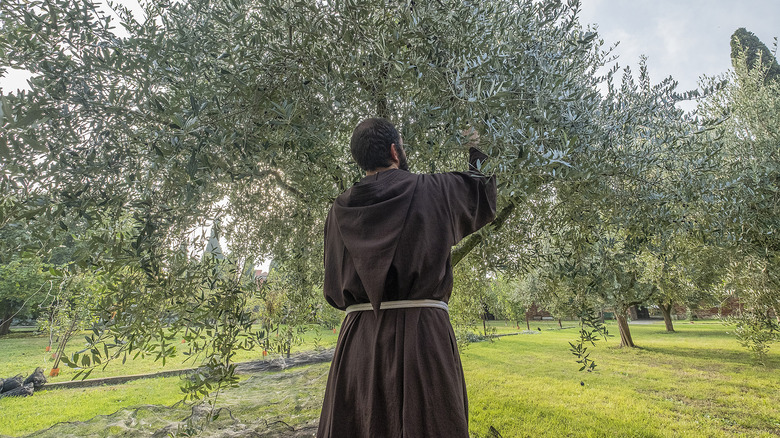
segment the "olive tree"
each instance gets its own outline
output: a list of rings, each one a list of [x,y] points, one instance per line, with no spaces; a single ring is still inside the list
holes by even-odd
[[[236,0],[192,0],[176,2],[144,2],[141,18],[121,6],[114,7],[124,34],[119,36],[110,15],[90,0],[8,0],[0,5],[0,69],[11,67],[31,71],[31,91],[0,95],[0,152],[3,199],[16,199],[0,226],[24,225],[41,251],[53,232],[73,232],[75,223],[85,224],[87,249],[79,254],[80,266],[98,268],[119,279],[105,294],[87,355],[77,358],[82,367],[140,352],[164,359],[175,351],[170,339],[187,332],[194,352],[205,351],[215,373],[230,380],[232,349],[256,346],[241,267],[225,268],[222,260],[197,257],[205,241],[194,233],[219,218],[234,255],[245,262],[270,256],[286,266],[302,290],[313,294],[322,277],[322,226],[327,209],[337,195],[361,177],[346,146],[353,127],[366,116],[384,116],[399,124],[413,172],[434,172],[464,169],[461,130],[472,125],[481,132],[481,148],[491,157],[480,167],[499,178],[497,220],[453,250],[452,263],[457,265],[477,247],[489,271],[520,272],[539,262],[545,235],[568,242],[547,253],[556,264],[597,236],[602,222],[632,238],[671,222],[668,203],[685,195],[685,189],[656,190],[666,166],[690,162],[679,153],[689,137],[688,120],[675,110],[672,80],[653,87],[644,76],[638,86],[628,81],[602,95],[600,89],[619,69],[600,75],[601,68],[613,62],[596,33],[579,22],[577,0],[502,0],[493,2],[341,0],[316,2]]]
[[[48,274],[46,266],[37,258],[29,258],[25,259],[16,258],[0,265],[0,335],[6,335],[10,333],[10,327],[14,318],[36,318],[40,310],[39,305],[46,300],[51,291],[53,286]]]
[[[728,269],[724,269],[726,289],[738,297],[742,313],[736,319],[738,336],[744,344],[760,354],[764,353],[770,344],[778,340],[780,313],[780,278],[778,274],[780,242],[778,238],[778,208],[777,183],[780,172],[778,161],[780,138],[780,81],[767,79],[777,61],[764,59],[769,53],[761,51],[753,54],[751,45],[734,53],[734,70],[723,77],[707,79],[711,82],[721,82],[725,84],[718,92],[700,103],[699,111],[709,118],[726,118],[725,122],[713,135],[712,141],[719,146],[718,158],[720,172],[708,180],[711,194],[705,205],[710,213],[711,227],[729,263]]]

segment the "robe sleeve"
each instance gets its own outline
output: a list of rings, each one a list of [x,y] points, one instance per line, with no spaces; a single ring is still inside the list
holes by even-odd
[[[341,268],[344,262],[343,258],[344,246],[338,238],[338,232],[333,215],[332,208],[328,213],[325,224],[324,233],[324,283],[323,292],[326,300],[331,306],[341,310],[346,308],[343,296],[340,290],[343,283]]]
[[[469,172],[454,172],[449,174],[445,187],[453,238],[453,245],[458,243],[462,239],[490,222],[495,218],[496,210],[496,181],[495,176],[487,177],[477,169],[477,162],[483,162],[489,157],[477,149],[472,147],[469,151]]]

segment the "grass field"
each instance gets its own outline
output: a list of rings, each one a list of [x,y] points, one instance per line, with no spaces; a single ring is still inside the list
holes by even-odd
[[[616,436],[639,437],[688,436],[697,437],[736,436],[780,436],[780,354],[773,352],[767,366],[761,366],[726,333],[728,329],[719,323],[677,323],[677,333],[666,334],[663,323],[648,325],[631,325],[632,333],[639,349],[618,349],[619,339],[612,339],[595,347],[593,355],[599,365],[596,373],[578,373],[565,344],[574,336],[574,330],[544,331],[539,335],[527,335],[501,338],[498,342],[473,344],[462,356],[470,400],[470,428],[474,436],[487,436],[488,427],[493,426],[505,437],[544,436]],[[610,326],[610,331],[617,334],[617,326]]]
[[[33,397],[0,399],[0,434],[15,436],[19,436],[50,427],[61,422],[86,421],[98,415],[107,415],[124,408],[145,405],[156,405],[171,406],[183,398],[179,388],[180,380],[177,376],[168,378],[144,379],[119,385],[55,390],[45,390],[35,393]]]
[[[676,323],[677,333],[666,334],[662,323],[630,326],[639,349],[619,349],[615,337],[593,349],[598,366],[595,373],[580,373],[567,347],[576,334],[574,329],[555,330],[557,323],[533,323],[542,333],[502,337],[496,341],[471,344],[462,354],[470,402],[470,430],[473,437],[487,437],[492,425],[504,438],[550,436],[593,437],[611,436],[630,437],[777,437],[780,433],[780,354],[773,350],[765,366],[756,364],[720,323]],[[170,405],[179,399],[178,378],[139,381],[113,387],[47,391],[26,399],[0,399],[1,422],[0,434],[16,436],[46,428],[59,421],[84,421],[94,416],[111,414],[121,408],[149,404]],[[327,372],[327,363],[245,378],[239,388],[227,390],[221,397],[221,406],[229,407],[235,419],[222,417],[203,436],[211,436],[228,427],[256,430],[278,422],[299,426],[317,421]],[[84,423],[58,425],[39,436],[146,436],[181,419],[187,412],[184,407],[168,408],[145,407],[139,410],[129,409],[107,417],[97,417]],[[499,334],[518,331],[500,322],[493,324]],[[0,370],[5,369],[5,357],[0,357]],[[0,339],[0,347],[5,353],[6,339]],[[41,412],[56,412],[58,415],[32,415]]]
[[[44,351],[49,344],[48,336],[29,333],[13,333],[0,339],[0,378],[9,377],[18,374],[28,375],[37,367],[44,368],[48,377],[48,373],[53,364],[52,353]],[[186,351],[187,343],[177,344],[179,350],[175,357],[167,358],[164,366],[160,360],[154,360],[153,356],[139,357],[134,360],[129,356],[124,365],[120,359],[112,361],[106,365],[105,370],[102,366],[94,369],[88,378],[106,377],[124,375],[152,373],[160,371],[192,368],[199,365],[180,352]],[[334,347],[338,335],[331,330],[324,329],[318,326],[313,326],[303,336],[303,342],[293,347],[292,352],[312,350],[316,347]],[[234,359],[238,362],[268,358],[279,357],[278,353],[271,353],[267,356],[262,356],[262,347],[251,351],[239,351]],[[60,363],[60,375],[49,379],[51,383],[71,380],[79,370],[70,368]],[[71,340],[64,353],[68,355],[84,348],[84,337],[77,335]]]

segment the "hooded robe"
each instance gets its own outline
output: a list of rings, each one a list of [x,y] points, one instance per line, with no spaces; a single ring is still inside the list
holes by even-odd
[[[378,310],[382,301],[433,299],[448,302],[454,285],[449,251],[461,240],[495,218],[496,182],[476,171],[476,162],[488,157],[472,147],[469,156],[470,171],[435,174],[415,174],[399,169],[386,170],[364,178],[337,198],[328,215],[325,228],[325,271],[324,294],[329,304],[342,310],[353,304],[370,303],[374,310],[351,312],[343,321],[329,374],[317,436],[336,438],[363,437],[468,437],[468,405],[464,377],[454,334],[447,311],[439,308],[410,308]]]

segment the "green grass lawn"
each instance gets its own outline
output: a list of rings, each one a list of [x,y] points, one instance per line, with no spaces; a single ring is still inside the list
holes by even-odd
[[[0,434],[14,436],[19,436],[50,427],[61,422],[82,422],[99,415],[109,415],[124,408],[145,405],[160,405],[169,406],[181,401],[180,378],[176,377],[144,379],[119,385],[68,389],[42,390],[35,393],[33,397],[0,399]],[[60,431],[55,431],[54,436],[66,436]]]
[[[617,349],[619,339],[613,338],[594,347],[592,357],[599,363],[595,373],[580,373],[567,344],[576,336],[576,329],[557,330],[557,322],[532,322],[532,329],[541,328],[542,333],[502,337],[496,341],[471,344],[462,354],[470,404],[470,430],[473,437],[488,437],[492,425],[506,438],[550,436],[593,437],[689,437],[774,437],[780,434],[780,354],[772,350],[765,366],[760,365],[727,334],[728,328],[717,322],[676,323],[677,333],[667,334],[662,323],[630,326],[638,349]],[[1,420],[0,434],[16,436],[48,427],[58,421],[87,421],[83,423],[58,425],[39,436],[146,436],[183,418],[189,412],[183,407],[128,409],[107,417],[93,416],[110,414],[122,408],[149,404],[170,405],[180,398],[178,377],[139,381],[111,387],[48,391],[26,399],[0,399]],[[235,419],[222,417],[210,430],[215,431],[234,426],[257,431],[277,421],[299,426],[317,421],[329,364],[319,364],[278,373],[266,373],[245,378],[239,388],[228,389],[220,398],[220,405],[229,407]],[[498,322],[492,323],[498,334],[519,331],[514,327]],[[617,335],[617,327],[608,324],[610,331]],[[2,338],[0,348],[6,350]]]
[[[722,324],[715,322],[691,324],[678,321],[675,333],[666,334],[663,323],[630,326],[638,349],[618,349],[619,339],[613,338],[594,347],[592,357],[598,362],[597,373],[578,373],[566,345],[576,335],[575,330],[552,330],[543,326],[541,334],[504,337],[496,342],[473,344],[462,355],[470,402],[470,429],[473,436],[488,436],[488,427],[493,426],[505,437],[562,436],[615,436],[638,437],[688,436],[697,437],[734,436],[777,436],[780,432],[780,354],[773,352],[766,366],[757,365],[751,355],[740,347]],[[617,335],[617,326],[608,325],[611,333]]]
[[[49,382],[58,382],[70,380],[76,375],[79,369],[72,369],[61,363],[59,376],[51,378],[47,376],[53,364],[52,353],[44,351],[49,344],[48,335],[35,335],[29,332],[22,332],[0,337],[0,378],[10,377],[19,374],[28,375],[38,367],[44,368]],[[185,359],[188,357],[180,352],[186,351],[187,343],[177,344],[179,351],[174,357],[167,358],[164,366],[161,360],[155,360],[154,356],[138,357],[134,361],[130,355],[124,365],[120,359],[112,361],[105,367],[97,367],[87,378],[92,378],[151,373],[166,370],[186,369],[196,367],[200,363]],[[335,345],[338,334],[329,329],[313,326],[303,335],[303,342],[293,347],[292,352],[312,350],[316,347],[331,347]],[[261,347],[250,351],[243,350],[238,352],[235,359],[236,362],[279,357],[278,353],[271,352],[268,356],[263,356]],[[67,356],[84,348],[84,336],[76,335],[69,343],[65,351]]]

